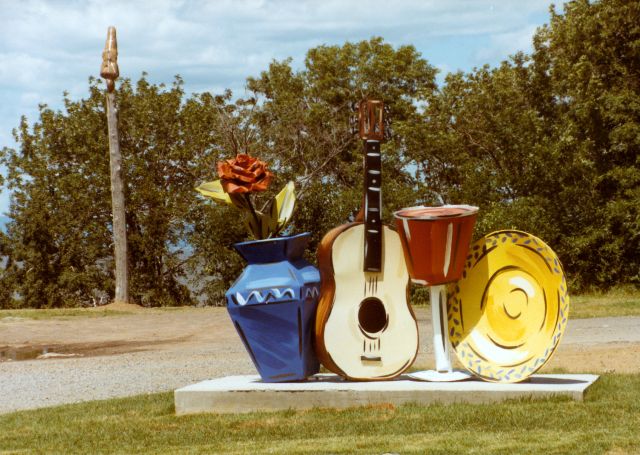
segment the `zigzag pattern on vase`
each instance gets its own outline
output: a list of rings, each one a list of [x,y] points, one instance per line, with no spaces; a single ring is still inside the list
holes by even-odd
[[[255,290],[250,293],[246,299],[237,291],[235,295],[235,299],[238,305],[243,306],[251,301],[252,297],[260,304],[265,303],[269,303],[269,299],[272,298],[276,300],[281,299],[287,295],[293,299],[295,296],[294,290],[291,288],[287,288],[283,290],[276,288],[272,288],[263,295],[259,290]]]
[[[315,287],[310,287],[305,290],[305,294],[304,299],[309,299],[309,298],[313,299],[319,296],[319,288]]]

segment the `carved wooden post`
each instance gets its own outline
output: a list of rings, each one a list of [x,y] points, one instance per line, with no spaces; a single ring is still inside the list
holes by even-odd
[[[102,62],[100,74],[106,81],[107,85],[106,100],[109,143],[112,203],[113,228],[115,267],[115,279],[116,283],[115,294],[115,302],[128,303],[128,270],[124,186],[122,176],[122,162],[119,143],[117,120],[117,109],[115,103],[115,81],[119,75],[117,60],[117,44],[115,27],[109,26],[105,48],[102,54]]]

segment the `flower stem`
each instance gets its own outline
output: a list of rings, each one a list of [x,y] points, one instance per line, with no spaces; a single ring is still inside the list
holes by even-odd
[[[251,200],[248,194],[246,193],[245,192],[244,196],[246,200],[252,214],[254,218],[258,232],[253,233],[256,238],[257,239],[261,239],[262,235],[261,222],[255,210]]]

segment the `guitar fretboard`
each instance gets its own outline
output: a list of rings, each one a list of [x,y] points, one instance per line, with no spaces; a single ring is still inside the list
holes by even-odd
[[[382,257],[382,236],[381,213],[382,206],[381,201],[381,166],[380,141],[367,140],[364,142],[365,162],[365,199],[364,203],[365,207],[365,234],[364,257],[364,271],[375,272],[381,271]]]

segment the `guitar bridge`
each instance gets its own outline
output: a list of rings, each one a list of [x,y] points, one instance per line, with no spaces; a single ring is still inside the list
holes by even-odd
[[[381,357],[379,356],[371,356],[363,355],[360,357],[361,361],[365,361],[378,362],[382,361]]]

